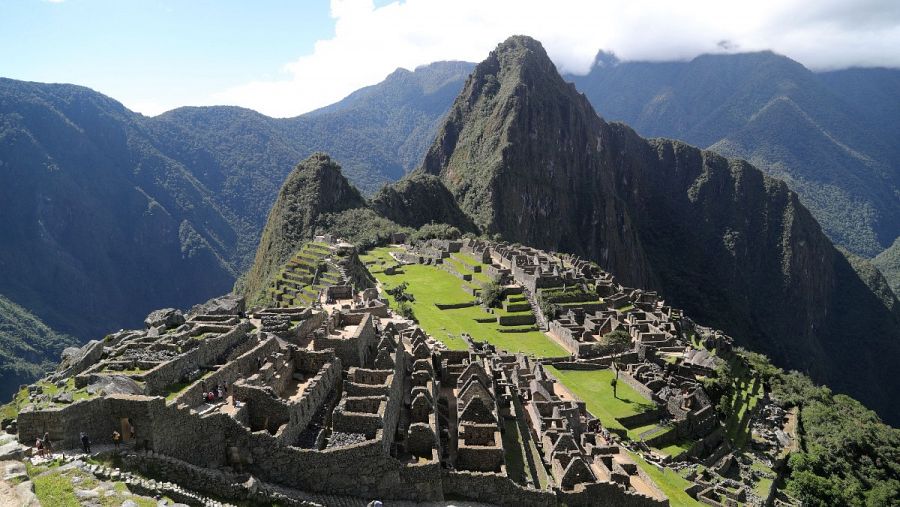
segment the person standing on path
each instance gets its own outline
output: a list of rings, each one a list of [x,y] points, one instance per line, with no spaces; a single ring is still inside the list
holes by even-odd
[[[89,438],[87,434],[83,432],[80,433],[80,438],[83,448],[84,453],[89,454],[91,453],[90,447],[91,443]]]
[[[49,432],[45,432],[43,436],[42,443],[43,441],[44,448],[47,453],[48,454],[52,456],[52,447]]]

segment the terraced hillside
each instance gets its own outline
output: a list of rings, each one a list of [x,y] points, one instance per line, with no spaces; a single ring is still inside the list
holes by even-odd
[[[267,294],[270,300],[278,307],[310,306],[318,298],[319,292],[327,286],[344,284],[345,280],[339,265],[330,258],[331,250],[327,244],[316,242],[308,242],[285,264],[268,289]]]

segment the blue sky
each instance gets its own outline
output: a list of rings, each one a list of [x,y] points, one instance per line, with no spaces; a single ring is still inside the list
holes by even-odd
[[[200,102],[210,90],[234,86],[256,79],[276,78],[285,63],[312,51],[315,41],[334,36],[334,20],[330,17],[328,0],[255,2],[199,0],[158,0],[142,2],[127,0],[70,0],[56,3],[40,0],[5,0],[0,8],[0,75],[11,78],[51,82],[69,82],[86,85],[115,97],[150,102],[163,97],[160,89],[179,88],[174,94],[189,101]]]
[[[815,69],[900,64],[900,3],[896,0],[756,0],[745,2],[714,0],[447,0],[271,0],[0,0],[0,76],[24,80],[74,83],[92,87],[147,115],[184,105],[240,104],[273,116],[291,116],[332,103],[360,87],[376,83],[398,67],[411,68],[439,60],[482,60],[497,43],[512,34],[525,33],[541,40],[561,71],[587,73],[599,48],[614,51],[622,60],[661,60],[684,59],[708,52],[772,49]]]

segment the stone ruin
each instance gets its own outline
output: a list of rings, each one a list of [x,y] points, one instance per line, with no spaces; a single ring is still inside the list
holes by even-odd
[[[269,488],[385,500],[437,501],[452,497],[502,504],[667,506],[667,497],[628,453],[638,453],[653,462],[648,446],[660,447],[682,438],[698,439],[718,462],[726,460],[719,421],[697,377],[714,374],[719,360],[691,340],[715,344],[717,351],[730,351],[730,339],[693,324],[651,292],[621,287],[609,274],[581,259],[511,245],[474,240],[430,241],[409,250],[418,262],[440,262],[453,251],[466,252],[488,266],[487,270],[534,299],[544,294],[566,308],[549,319],[549,335],[568,348],[573,357],[541,360],[501,352],[468,336],[469,350],[449,350],[412,322],[390,312],[377,289],[354,290],[345,277],[324,284],[317,304],[246,309],[241,299],[229,296],[198,305],[186,315],[172,308],[151,313],[143,330],[124,330],[68,352],[59,370],[45,381],[61,384],[72,399],[52,399],[35,391],[18,418],[18,440],[28,443],[48,431],[58,448],[79,446],[79,432],[87,430],[96,444],[105,443],[119,430],[127,446],[143,450],[145,463],[164,461],[169,480],[177,482],[179,471],[203,469],[210,484],[260,483]],[[653,402],[652,410],[619,421],[624,427],[652,426],[633,447],[592,417],[585,404],[547,371],[548,362],[561,369],[617,368],[621,380]],[[785,441],[768,421],[785,421],[786,415],[770,407],[760,411],[753,428],[765,445],[783,449]],[[689,493],[704,502],[729,484],[695,475],[695,486]],[[609,348],[602,338],[616,329],[626,332],[631,341],[626,347]],[[328,247],[347,248],[329,237]]]

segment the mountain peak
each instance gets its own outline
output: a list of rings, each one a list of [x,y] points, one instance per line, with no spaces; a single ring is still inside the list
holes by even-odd
[[[519,79],[531,73],[546,73],[558,76],[558,71],[540,42],[528,36],[517,35],[510,37],[495,48],[490,54],[487,59],[478,65],[474,73],[477,76],[493,75],[501,82],[513,76]]]
[[[278,268],[305,242],[313,238],[318,221],[324,215],[367,206],[359,191],[344,177],[339,165],[326,153],[317,152],[298,164],[285,181],[271,210],[261,238],[255,261],[245,281],[244,293],[251,297],[261,294]]]

